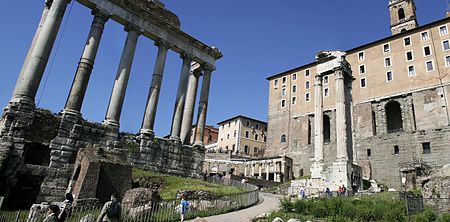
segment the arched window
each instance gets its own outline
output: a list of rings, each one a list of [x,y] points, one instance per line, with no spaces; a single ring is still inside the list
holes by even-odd
[[[399,20],[405,19],[405,13],[403,8],[400,8],[398,11]]]
[[[281,143],[285,143],[286,141],[286,135],[282,134],[284,135],[281,135],[280,143],[281,141]]]
[[[402,29],[400,32],[402,33],[408,31],[406,29]]]
[[[400,105],[397,101],[390,101],[385,105],[385,109],[387,126],[387,132],[389,133],[398,132],[403,130],[402,115],[402,113]]]
[[[323,130],[324,142],[330,142],[331,131],[330,126],[331,128],[330,123],[330,117],[328,115],[324,115],[323,118]]]

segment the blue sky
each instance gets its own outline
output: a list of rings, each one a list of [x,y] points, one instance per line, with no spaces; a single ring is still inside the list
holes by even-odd
[[[165,0],[166,7],[175,13],[180,17],[182,30],[203,42],[221,49],[224,56],[217,64],[217,70],[213,73],[207,123],[213,125],[223,120],[239,114],[266,121],[267,117],[268,90],[266,77],[282,72],[313,61],[315,53],[321,50],[336,49],[346,50],[390,35],[388,11],[388,0],[355,0],[335,1],[331,0],[317,1],[295,0],[272,1],[264,0],[229,0],[225,1],[213,0]],[[39,106],[57,112],[63,109],[92,19],[90,11],[74,1],[69,6],[36,99]],[[2,68],[0,86],[0,106],[6,106],[10,98],[16,80],[42,12],[43,0],[14,0],[0,8],[0,21],[3,21],[0,38],[0,64]],[[115,75],[126,36],[122,26],[110,19],[106,26],[82,110],[85,119],[100,122],[104,119]],[[121,130],[136,133],[140,128],[157,50],[152,41],[140,36],[121,119]],[[181,60],[178,54],[171,52],[168,56],[155,127],[156,134],[162,136],[169,132],[181,65]],[[446,0],[416,0],[418,24],[425,24],[444,17],[446,8]]]

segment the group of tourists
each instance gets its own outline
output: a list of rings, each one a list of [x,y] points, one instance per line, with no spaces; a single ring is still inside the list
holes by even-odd
[[[347,189],[344,185],[338,187],[337,194],[339,196],[346,196],[347,194]],[[301,201],[302,200],[306,199],[306,189],[305,191],[304,187],[300,187],[300,189],[298,193],[298,197]],[[333,193],[329,187],[325,187],[327,188],[324,191],[325,197],[332,197],[333,195]]]

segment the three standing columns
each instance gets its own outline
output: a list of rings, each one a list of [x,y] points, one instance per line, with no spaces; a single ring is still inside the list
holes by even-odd
[[[154,135],[154,126],[157,108],[160,93],[162,82],[165,65],[167,54],[169,47],[169,43],[162,40],[155,42],[155,45],[158,46],[158,51],[155,65],[150,88],[146,107],[144,117],[142,124],[141,133],[145,133],[147,134]]]
[[[315,140],[314,142],[315,150],[314,154],[315,162],[323,162],[324,157],[323,148],[324,137],[323,134],[323,97],[322,92],[323,94],[322,76],[318,75],[316,75],[315,80],[315,103],[314,118],[315,124],[314,122],[315,134]]]
[[[81,115],[80,112],[88,84],[90,78],[101,39],[106,21],[107,21],[109,17],[99,12],[93,12],[94,17],[89,34],[87,39],[86,44],[79,62],[77,69],[67,101],[64,110],[65,113],[71,113]]]
[[[346,128],[347,130],[346,123],[346,108],[345,101],[346,103],[345,94],[345,72],[343,69],[335,70],[336,97],[336,132],[337,154],[336,159],[339,161],[348,161],[347,146],[347,133]]]
[[[104,124],[119,128],[120,123],[119,122],[125,96],[131,69],[136,47],[138,38],[139,36],[139,32],[130,27],[126,27],[125,29],[128,33],[125,45],[122,53],[120,62],[112,92],[110,99],[108,108]]]
[[[25,61],[14,90],[12,101],[20,101],[22,100],[27,103],[34,105],[34,100],[44,72],[61,24],[65,11],[70,0],[54,0],[51,4],[51,6],[46,17],[44,19],[45,9],[43,15],[42,20],[45,20],[42,25],[37,31],[35,35],[35,39],[29,51],[29,55]]]
[[[192,60],[188,55],[185,54],[180,57],[184,60],[183,61],[182,67],[180,75],[179,82],[176,99],[173,118],[172,123],[171,134],[170,139],[175,140],[180,140],[180,138],[181,126],[183,117],[183,113],[186,97],[186,91],[188,84],[188,79],[189,75],[190,67]]]
[[[213,66],[209,65],[204,65],[203,69],[203,71],[204,69],[202,86],[200,98],[198,112],[198,117],[196,126],[197,126],[196,130],[195,141],[194,145],[204,145],[204,129],[206,125],[206,119],[207,111],[209,96],[211,77],[212,72],[215,68]]]

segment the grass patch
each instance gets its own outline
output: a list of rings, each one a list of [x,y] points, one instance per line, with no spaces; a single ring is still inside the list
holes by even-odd
[[[166,175],[158,173],[146,171],[141,169],[133,168],[133,179],[141,177],[146,177],[150,179],[154,179],[155,178],[164,181],[164,185],[160,191],[161,197],[166,200],[170,199],[174,199],[177,191],[181,190],[185,190],[206,191],[211,192],[219,196],[244,192],[246,191],[237,187],[229,186],[225,186],[217,184],[210,183],[202,180],[190,178],[186,178],[178,177],[170,175]]]

